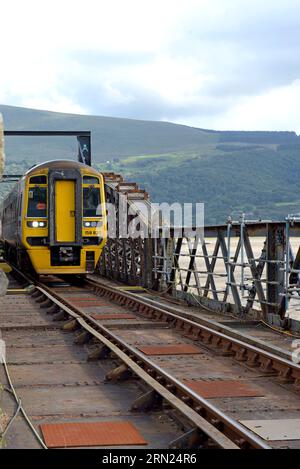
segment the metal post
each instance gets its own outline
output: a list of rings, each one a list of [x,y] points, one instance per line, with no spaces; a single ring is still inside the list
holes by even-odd
[[[267,224],[267,281],[268,279],[267,290],[268,313],[271,314],[284,316],[284,307],[283,296],[285,287],[284,265],[285,257],[284,236],[285,226],[280,226],[274,223],[274,224]]]
[[[157,279],[157,261],[158,251],[157,244],[158,240],[157,242],[157,237],[155,237],[154,240],[154,277],[156,281]]]
[[[289,238],[289,231],[290,223],[291,219],[289,214],[286,219],[285,236],[285,312],[289,311],[288,310],[289,304],[289,283],[290,263],[290,259]]]
[[[232,219],[229,215],[227,225],[227,250],[228,254],[227,273],[227,282],[229,287],[231,283],[231,265],[230,267],[231,251],[230,249],[231,247],[230,243],[231,239],[231,233]]]
[[[151,237],[149,236],[148,238],[144,238],[143,242],[144,246],[144,267],[145,271],[144,276],[144,287],[148,288],[152,288],[153,282],[153,243]]]
[[[238,314],[239,315],[243,314],[241,302],[238,291],[235,281],[234,272],[234,265],[230,265],[231,273],[230,272],[231,282],[231,290],[235,305],[237,315]],[[228,253],[226,244],[225,237],[220,229],[218,231],[218,237],[225,265],[228,263]],[[226,292],[224,296],[224,300],[225,302],[227,297],[227,293]],[[239,246],[238,244],[238,248],[237,251],[238,253]]]
[[[240,289],[242,293],[242,297],[244,297],[245,286],[244,283],[244,235],[245,219],[245,215],[243,212],[241,215],[240,231],[241,247],[241,278]]]

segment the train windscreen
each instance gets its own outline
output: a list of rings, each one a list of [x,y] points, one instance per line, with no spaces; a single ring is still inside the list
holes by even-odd
[[[42,218],[47,217],[47,187],[30,187],[28,193],[28,204],[27,217],[33,217],[37,218],[42,217]]]
[[[83,216],[86,217],[92,217],[101,216],[100,194],[100,192],[99,188],[93,187],[84,187],[83,190]]]

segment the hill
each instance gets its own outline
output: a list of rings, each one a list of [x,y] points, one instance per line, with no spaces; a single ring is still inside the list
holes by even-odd
[[[157,202],[205,202],[205,224],[224,223],[229,213],[236,219],[243,210],[248,219],[282,219],[289,213],[300,213],[300,198],[298,194],[300,167],[300,138],[293,132],[220,132],[212,130],[200,129],[163,122],[154,122],[115,118],[71,115],[4,106],[0,106],[0,110],[4,115],[7,130],[92,130],[93,165],[102,171],[113,171],[123,173],[129,180],[136,181],[150,193],[151,200]],[[76,153],[76,143],[72,140],[42,138],[44,139],[14,138],[8,137],[6,141],[7,145],[7,173],[22,173],[35,162],[47,159],[66,157],[73,158]],[[9,189],[8,184],[1,184],[0,189],[0,197]]]
[[[176,151],[197,148],[204,143],[217,143],[219,135],[186,126],[164,122],[147,121],[119,118],[76,115],[36,110],[0,105],[0,111],[3,115],[5,130],[90,130],[92,134],[93,161],[104,161],[111,158],[121,158],[125,156]],[[7,157],[16,160],[39,157],[41,159],[72,157],[76,151],[76,143],[74,138],[66,138],[62,137],[54,138],[32,138],[8,137],[6,143],[6,149]]]

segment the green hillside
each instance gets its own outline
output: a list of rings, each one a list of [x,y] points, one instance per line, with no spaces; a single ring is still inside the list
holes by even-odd
[[[170,203],[205,202],[205,224],[225,223],[229,214],[237,220],[241,212],[245,212],[247,219],[283,219],[290,213],[300,213],[299,177],[300,171],[300,147],[289,149],[268,145],[261,146],[255,145],[249,145],[237,146],[234,152],[223,151],[211,145],[207,145],[195,151],[127,158],[111,164],[99,164],[95,165],[101,170],[111,170],[120,172],[127,175],[128,179],[136,181],[149,192],[153,201]]]
[[[90,130],[92,134],[93,161],[104,161],[111,158],[119,158],[132,155],[177,151],[196,148],[205,143],[218,143],[219,135],[186,126],[163,122],[155,122],[120,118],[74,115],[0,105],[0,111],[3,115],[6,130]],[[32,138],[8,137],[6,143],[6,152],[8,157],[15,160],[39,158],[43,160],[67,157],[72,157],[76,151],[76,140],[70,137]]]
[[[220,132],[196,129],[169,123],[141,121],[112,118],[68,115],[1,106],[7,130],[92,130],[93,140],[93,165],[102,171],[113,171],[123,173],[128,180],[135,181],[148,191],[153,202],[205,202],[205,224],[224,223],[230,213],[236,219],[243,210],[248,219],[282,219],[289,213],[300,213],[300,196],[298,192],[300,168],[300,146],[299,137],[293,132]],[[76,153],[76,143],[69,141],[43,139],[42,143],[20,138],[11,143],[9,136],[6,140],[7,146],[7,173],[22,173],[33,164],[46,158],[63,157],[73,158]],[[9,188],[9,184],[0,184],[0,198]]]

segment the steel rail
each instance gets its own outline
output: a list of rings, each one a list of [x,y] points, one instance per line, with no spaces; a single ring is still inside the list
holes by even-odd
[[[39,291],[41,296],[45,296],[45,301],[50,301],[55,304],[67,314],[76,320],[78,324],[90,334],[97,338],[123,361],[126,365],[130,369],[142,379],[156,392],[169,402],[174,408],[180,411],[194,426],[198,428],[220,448],[255,448],[268,449],[272,448],[259,437],[225,414],[219,409],[158,366],[137,349],[126,343],[112,332],[68,301],[62,298],[45,285],[38,283],[35,291]]]
[[[217,331],[238,339],[243,340],[249,344],[288,360],[292,360],[292,353],[273,345],[271,346],[259,339],[246,336],[241,332],[237,332],[228,326],[207,318],[204,318],[188,312],[184,312],[170,304],[164,303],[163,308],[165,310],[184,319],[189,319],[192,321]],[[139,297],[135,294],[127,291],[120,290],[116,287],[112,287],[89,278],[84,280],[94,288],[100,288],[107,291],[118,293],[122,293],[122,297],[139,302],[142,305],[162,309],[162,304],[159,302],[151,298]],[[205,309],[205,305],[202,307]],[[237,322],[238,318],[236,318]]]
[[[239,449],[238,445],[231,441],[228,437],[224,435],[207,420],[200,415],[199,413],[176,396],[154,378],[125,353],[120,347],[120,342],[117,347],[111,340],[111,337],[109,341],[103,334],[101,334],[92,327],[87,324],[86,321],[81,318],[77,320],[81,326],[93,336],[97,338],[125,363],[132,371],[136,375],[140,378],[156,392],[173,407],[182,413],[195,427],[200,429],[206,436],[223,449]],[[127,352],[129,351],[128,346],[125,342],[122,348],[126,348]],[[160,374],[165,373],[160,368]],[[134,349],[131,353],[137,353]],[[154,364],[149,364],[149,366]]]
[[[88,279],[86,282],[92,286],[94,291],[106,295],[111,299],[129,307],[134,307],[139,314],[161,321],[165,320],[170,325],[190,336],[193,340],[203,342],[206,346],[210,345],[223,351],[225,355],[234,355],[237,360],[242,362],[246,362],[248,366],[255,367],[259,367],[262,371],[276,374],[281,382],[293,383],[296,391],[300,391],[300,365],[275,353],[275,348],[271,351],[264,349],[228,334],[228,332],[221,332],[213,328],[169,311],[157,305],[152,305],[134,295]]]

